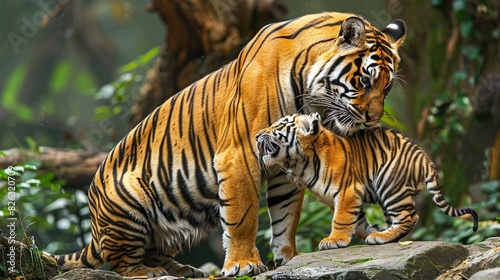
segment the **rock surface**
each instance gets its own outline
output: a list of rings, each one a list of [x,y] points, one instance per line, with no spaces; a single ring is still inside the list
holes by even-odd
[[[302,254],[281,267],[254,277],[255,280],[306,279],[399,279],[469,279],[479,280],[500,279],[500,237],[496,237],[477,244],[465,246],[445,242],[431,241],[425,242],[419,241],[404,245],[397,243],[381,245],[367,245],[351,246],[346,248]],[[72,270],[53,279],[134,279],[132,278],[123,278],[113,273],[96,270]],[[179,277],[166,276],[155,279],[162,280],[184,279]],[[224,277],[215,277],[215,279],[235,279]]]
[[[433,242],[414,242],[407,245],[395,243],[373,246],[364,245],[352,246],[342,249],[322,251],[303,255],[292,260],[280,268],[255,277],[259,280],[276,279],[383,279],[433,279],[439,276],[442,272],[466,259],[469,251],[464,247],[453,243]]]

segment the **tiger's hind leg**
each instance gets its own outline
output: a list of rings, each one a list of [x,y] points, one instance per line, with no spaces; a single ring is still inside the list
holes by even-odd
[[[405,236],[412,230],[419,220],[419,217],[416,211],[416,207],[413,198],[409,196],[399,201],[393,205],[383,205],[384,211],[388,220],[388,225],[391,226],[382,231],[370,234],[364,241],[368,244],[382,244],[397,241]],[[404,206],[403,210],[398,210],[402,208],[402,204]]]
[[[168,273],[168,275],[174,276],[200,278],[205,276],[203,272],[196,268],[189,265],[185,265],[181,264],[174,260],[172,255],[176,255],[178,253],[176,252],[171,255],[165,254],[156,248],[152,248],[147,251],[146,259],[145,263],[152,267],[163,267]]]

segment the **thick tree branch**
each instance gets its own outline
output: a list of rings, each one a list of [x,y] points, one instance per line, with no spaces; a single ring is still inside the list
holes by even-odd
[[[9,166],[19,165],[28,160],[36,160],[40,161],[39,172],[48,172],[53,171],[58,178],[66,180],[66,189],[83,189],[90,184],[100,164],[106,157],[107,153],[103,152],[89,152],[81,150],[77,150],[58,148],[44,147],[40,147],[38,153],[25,149],[21,149],[15,148],[3,151],[7,155],[4,157],[0,157],[0,168],[5,168]]]

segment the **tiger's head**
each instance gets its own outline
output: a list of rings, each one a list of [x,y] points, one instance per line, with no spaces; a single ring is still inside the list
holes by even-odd
[[[384,109],[384,101],[392,86],[400,59],[398,55],[398,50],[404,40],[406,33],[406,28],[403,20],[395,20],[384,29],[380,31],[361,18],[353,16],[341,21],[338,36],[325,51],[314,60],[307,74],[306,91],[303,96],[304,112],[320,112],[323,119],[323,124],[338,134],[345,136],[350,135],[361,127],[377,125],[382,117]]]
[[[312,145],[317,138],[321,131],[325,129],[321,124],[321,117],[317,112],[310,114],[296,114],[283,117],[269,127],[262,130],[256,134],[256,144],[261,162],[265,170],[269,170],[274,166],[278,166],[282,169],[291,173],[299,166],[302,166],[311,157],[313,152]]]

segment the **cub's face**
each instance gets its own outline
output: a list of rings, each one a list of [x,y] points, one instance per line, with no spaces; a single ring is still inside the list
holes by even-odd
[[[340,135],[346,136],[350,135],[361,127],[377,125],[382,117],[385,98],[391,89],[399,61],[398,50],[405,38],[406,30],[404,22],[400,20],[396,20],[387,26],[384,30],[380,31],[368,25],[368,23],[356,17],[352,17],[345,20],[341,25],[339,36],[330,50],[317,58],[309,72],[307,81],[308,93],[304,96],[305,111],[314,112],[321,112],[323,119],[323,124]]]
[[[292,169],[298,164],[302,163],[307,160],[309,153],[308,149],[317,138],[320,128],[320,117],[318,113],[314,113],[309,115],[302,115],[296,114],[283,117],[269,127],[260,131],[256,136],[256,146],[264,169],[268,170],[273,166],[277,165],[286,170]]]

